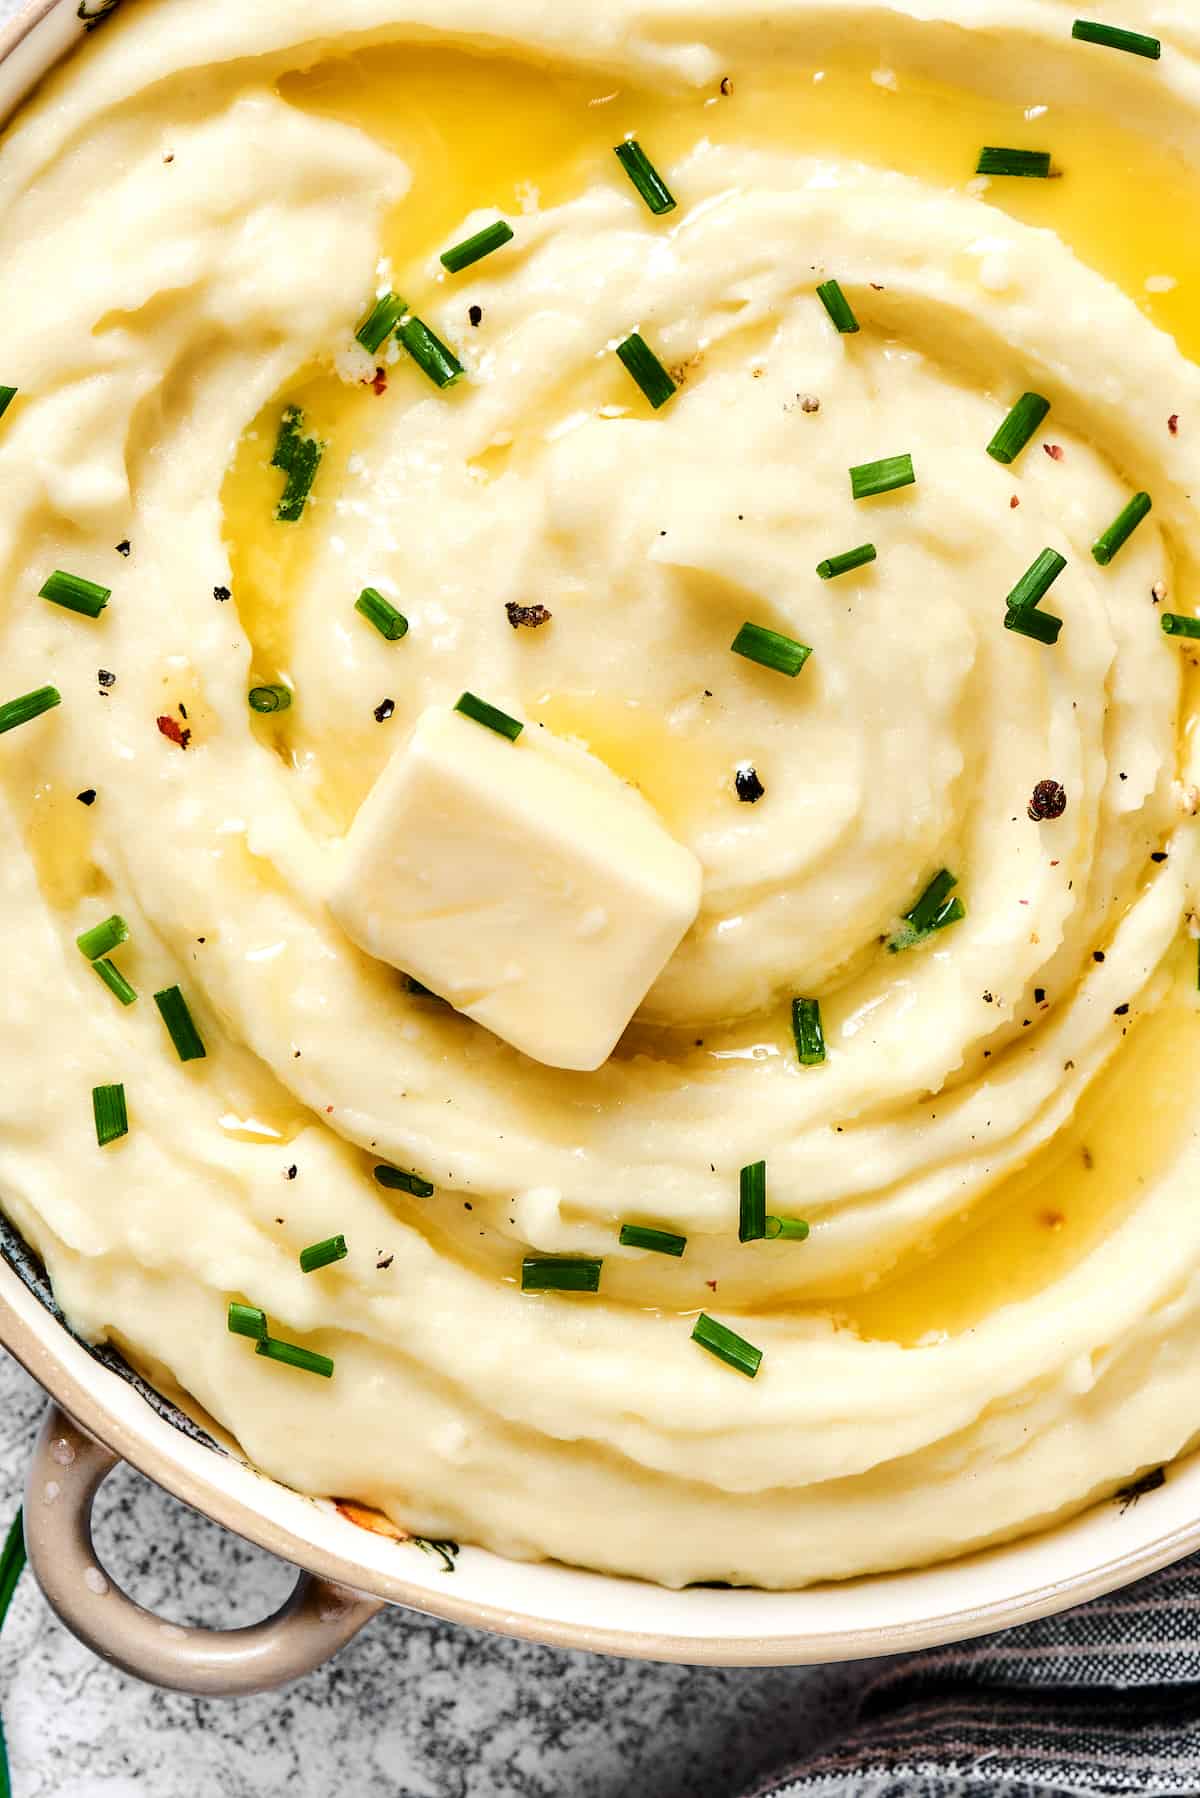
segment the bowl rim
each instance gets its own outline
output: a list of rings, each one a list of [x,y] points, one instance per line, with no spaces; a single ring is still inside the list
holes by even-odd
[[[1194,1457],[1195,1493],[1191,1515],[1165,1530],[1144,1529],[1139,1540],[1064,1577],[1037,1578],[1016,1569],[1033,1566],[1065,1525],[1017,1539],[988,1553],[1013,1563],[1015,1589],[985,1601],[936,1605],[911,1621],[745,1634],[714,1628],[694,1634],[581,1623],[456,1594],[452,1588],[410,1579],[336,1551],[246,1501],[220,1473],[230,1467],[299,1503],[302,1496],[213,1446],[191,1440],[128,1389],[23,1283],[14,1268],[0,1255],[0,1343],[82,1428],[159,1486],[206,1517],[287,1562],[361,1593],[464,1625],[563,1649],[705,1666],[765,1667],[868,1658],[940,1645],[1007,1628],[1075,1606],[1131,1583],[1200,1548],[1200,1456]],[[87,28],[86,0],[29,0],[0,31],[0,123],[5,120]],[[893,1576],[930,1584],[939,1572],[969,1591],[973,1556]],[[796,1591],[795,1599],[820,1597],[836,1616],[838,1593],[865,1583],[852,1581]],[[613,1575],[591,1574],[612,1588],[614,1613],[629,1590],[668,1591]]]

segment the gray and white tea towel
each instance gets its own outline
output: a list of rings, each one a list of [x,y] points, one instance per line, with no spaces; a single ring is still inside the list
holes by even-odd
[[[753,1798],[998,1798],[1091,1798],[1132,1792],[1144,1798],[1189,1798],[1200,1792],[1200,1561],[1198,1556],[1087,1606],[992,1636],[894,1661],[865,1689],[855,1725],[814,1761],[783,1771],[754,1791]]]

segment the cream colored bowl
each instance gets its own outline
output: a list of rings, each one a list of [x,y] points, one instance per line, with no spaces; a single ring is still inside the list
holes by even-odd
[[[99,1653],[140,1677],[174,1688],[215,1695],[264,1689],[304,1673],[338,1650],[384,1602],[404,1605],[445,1618],[558,1646],[670,1661],[737,1666],[795,1664],[893,1653],[1002,1628],[1110,1591],[1200,1547],[1200,1458],[1176,1464],[1164,1486],[1125,1506],[1108,1502],[1050,1532],[945,1566],[788,1593],[704,1588],[676,1591],[551,1564],[518,1564],[473,1547],[443,1558],[418,1542],[369,1533],[328,1502],[302,1496],[246,1466],[132,1378],[109,1350],[98,1357],[71,1336],[55,1312],[41,1274],[6,1227],[0,1230],[0,1339],[55,1400],[33,1461],[25,1517],[31,1564],[50,1602],[70,1628]],[[302,1569],[294,1596],[277,1616],[251,1629],[228,1632],[186,1630],[156,1619],[125,1596],[94,1560],[89,1515],[96,1488],[123,1458],[185,1502]],[[112,7],[112,0],[35,0],[0,36],[0,119],[7,116],[49,67]]]

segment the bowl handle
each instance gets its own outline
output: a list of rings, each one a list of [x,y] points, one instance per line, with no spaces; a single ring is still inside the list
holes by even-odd
[[[119,1463],[117,1457],[74,1424],[55,1404],[50,1406],[35,1450],[28,1481],[24,1523],[29,1562],[49,1604],[69,1630],[90,1649],[125,1672],[154,1685],[201,1696],[239,1696],[274,1688],[302,1677],[339,1651],[381,1607],[382,1602],[303,1572],[290,1596],[274,1615],[255,1625],[224,1631],[182,1627],[160,1619],[132,1600],[96,1562],[90,1518],[97,1489]]]

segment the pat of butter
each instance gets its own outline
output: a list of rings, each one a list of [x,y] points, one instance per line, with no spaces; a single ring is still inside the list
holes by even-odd
[[[550,1066],[587,1071],[601,1066],[698,913],[703,873],[695,856],[670,836],[648,803],[595,757],[533,725],[514,742],[452,710],[434,706],[421,714],[410,740],[396,751],[362,806],[347,837],[329,908],[349,937],[370,954],[401,969],[524,1053]]]

